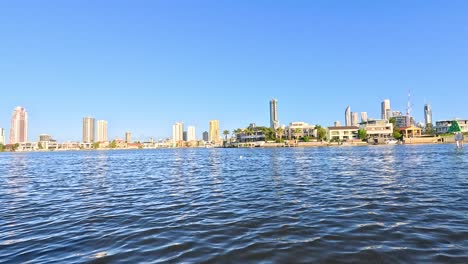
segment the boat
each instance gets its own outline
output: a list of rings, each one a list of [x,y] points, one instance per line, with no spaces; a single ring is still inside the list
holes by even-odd
[[[387,139],[385,143],[388,145],[394,145],[399,144],[399,140],[395,139]]]

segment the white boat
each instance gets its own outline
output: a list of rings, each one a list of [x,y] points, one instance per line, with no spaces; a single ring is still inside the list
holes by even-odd
[[[385,143],[389,145],[394,145],[399,143],[399,140],[395,139],[387,139]]]

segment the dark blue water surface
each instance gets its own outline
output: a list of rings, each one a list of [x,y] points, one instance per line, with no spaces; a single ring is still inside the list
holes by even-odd
[[[136,263],[140,262],[199,263],[327,263],[331,262],[388,263],[468,263],[468,149],[459,152],[451,145],[431,145],[427,146],[396,146],[260,149],[179,149],[124,151],[94,151],[42,153],[0,153],[0,262],[5,263]]]

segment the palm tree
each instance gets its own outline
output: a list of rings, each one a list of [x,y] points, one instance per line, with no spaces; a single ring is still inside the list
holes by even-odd
[[[230,131],[229,130],[225,130],[224,129],[223,134],[225,137],[225,141],[227,141],[227,137],[230,133]]]
[[[281,140],[284,134],[284,129],[280,127],[276,129],[276,132],[277,136],[281,142]]]
[[[298,140],[299,135],[302,134],[303,131],[301,130],[303,129],[297,128],[293,130],[295,131],[293,132],[295,136],[296,140]]]

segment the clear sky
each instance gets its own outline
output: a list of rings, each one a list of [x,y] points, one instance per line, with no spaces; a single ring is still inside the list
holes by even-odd
[[[60,140],[81,140],[82,117],[87,116],[108,120],[110,137],[123,136],[127,129],[137,138],[171,136],[172,124],[177,121],[196,126],[198,137],[207,128],[209,119],[220,119],[221,130],[244,127],[253,122],[262,125],[269,125],[269,99],[279,99],[279,117],[282,125],[296,120],[327,126],[338,120],[344,123],[344,111],[348,104],[354,112],[368,111],[370,117],[380,117],[380,101],[389,97],[393,109],[405,111],[408,90],[412,91],[413,112],[417,121],[423,120],[423,104],[428,101],[432,106],[434,119],[468,118],[468,1],[461,0],[441,1],[418,0],[408,1],[340,1],[202,0],[94,1],[54,0],[44,1],[0,0],[0,126],[9,129],[12,110],[17,105],[24,106],[29,113],[30,140],[36,140],[39,133],[48,133]]]

